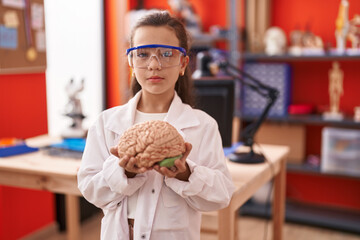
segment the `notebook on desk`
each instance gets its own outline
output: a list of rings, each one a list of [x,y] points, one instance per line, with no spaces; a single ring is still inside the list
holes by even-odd
[[[21,143],[13,146],[0,147],[0,157],[6,157],[21,154],[29,153],[31,152],[38,151],[38,148],[35,148],[27,146],[25,143]]]

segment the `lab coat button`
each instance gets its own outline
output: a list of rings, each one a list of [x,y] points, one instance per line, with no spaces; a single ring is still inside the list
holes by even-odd
[[[145,239],[146,237],[145,233],[144,235],[143,233],[141,236],[142,239]]]
[[[155,193],[155,189],[152,189],[152,193]]]
[[[121,202],[121,201],[117,203],[117,206],[120,206]]]

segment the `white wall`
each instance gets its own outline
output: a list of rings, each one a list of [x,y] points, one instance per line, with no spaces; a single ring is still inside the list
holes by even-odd
[[[103,1],[97,0],[88,1],[84,0],[44,0],[45,10],[46,37],[47,57],[47,68],[46,72],[47,96],[48,126],[50,135],[60,135],[63,130],[69,126],[72,122],[70,118],[63,115],[68,98],[65,89],[66,84],[73,78],[75,82],[80,82],[81,79],[85,78],[85,88],[80,96],[82,102],[83,112],[86,117],[83,123],[83,125],[86,130],[104,108],[105,104],[104,96],[104,39],[103,6]]]

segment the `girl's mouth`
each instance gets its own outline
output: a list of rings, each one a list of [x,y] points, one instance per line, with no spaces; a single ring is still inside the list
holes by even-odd
[[[152,76],[148,78],[147,79],[147,80],[153,83],[155,83],[159,82],[163,80],[164,79],[158,76]]]

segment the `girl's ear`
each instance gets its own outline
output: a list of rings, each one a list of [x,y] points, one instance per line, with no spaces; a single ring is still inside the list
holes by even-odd
[[[189,62],[189,56],[185,56],[187,57],[184,57],[181,65],[181,72],[185,72],[185,68],[186,68]]]

